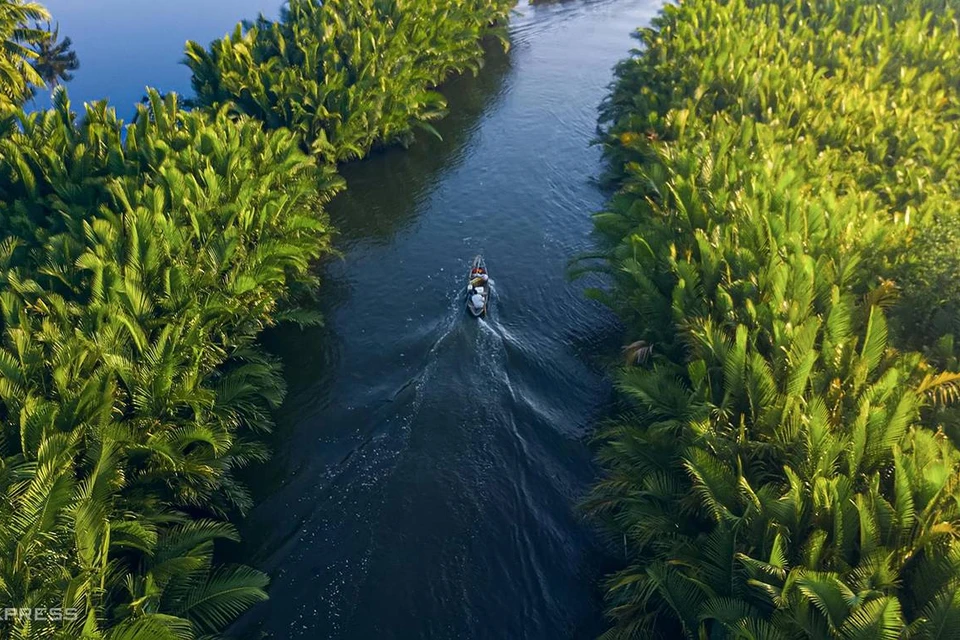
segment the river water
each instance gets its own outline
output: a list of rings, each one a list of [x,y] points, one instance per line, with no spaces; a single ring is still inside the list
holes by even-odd
[[[597,109],[611,80],[611,67],[635,45],[629,33],[656,13],[657,4],[623,0],[599,0],[522,8],[511,24],[511,52],[492,52],[482,73],[447,84],[451,115],[438,125],[444,141],[424,139],[407,150],[394,149],[344,169],[348,190],[333,202],[332,213],[343,257],[323,267],[326,328],[310,331],[285,330],[268,338],[269,347],[283,356],[291,391],[280,418],[280,450],[269,485],[282,482],[253,512],[244,531],[251,560],[273,574],[271,601],[249,613],[242,627],[275,638],[593,638],[604,628],[597,587],[605,563],[598,541],[572,507],[594,477],[587,437],[608,409],[611,396],[601,357],[610,352],[617,325],[602,308],[582,297],[583,284],[565,279],[569,258],[590,248],[591,214],[606,198],[593,182],[601,169],[600,149],[590,144],[596,133]],[[465,315],[462,289],[472,256],[483,253],[495,285],[489,316],[479,322]]]
[[[330,204],[341,256],[318,266],[323,282],[320,305],[327,325],[305,331],[284,327],[265,336],[266,346],[283,358],[290,393],[278,416],[275,459],[253,477],[259,503],[242,527],[245,542],[239,556],[272,574],[271,599],[241,618],[235,630],[247,638],[594,638],[603,628],[598,582],[610,564],[597,537],[572,508],[595,477],[588,440],[594,425],[608,413],[612,394],[603,369],[618,340],[616,321],[601,307],[583,297],[584,282],[566,279],[568,260],[590,248],[591,213],[601,207],[606,195],[592,181],[602,170],[600,150],[594,145],[598,105],[608,91],[612,66],[635,45],[629,34],[652,18],[661,4],[655,0],[573,0],[519,9],[510,26],[512,49],[507,53],[492,49],[482,73],[445,84],[451,114],[437,125],[442,141],[425,135],[409,149],[390,149],[343,168],[349,189]],[[486,257],[494,290],[489,316],[478,321],[465,314],[463,290],[470,259],[480,252]],[[228,2],[209,2],[200,22],[171,24],[179,38],[207,40],[227,31],[241,15],[224,16],[222,28],[209,33],[212,13],[231,13]],[[143,78],[133,88],[125,79],[137,65],[114,59],[114,84],[103,78],[79,86],[82,100],[106,82],[116,96],[133,101],[142,93]],[[64,34],[73,36],[83,61],[84,43],[98,39],[61,16]],[[186,89],[182,68],[157,75],[161,89]],[[165,3],[144,3],[143,12],[166,13]],[[94,54],[90,66],[105,63]]]

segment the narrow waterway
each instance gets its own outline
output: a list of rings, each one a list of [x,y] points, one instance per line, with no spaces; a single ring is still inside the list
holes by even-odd
[[[604,561],[598,541],[572,508],[594,476],[587,437],[609,407],[610,390],[601,365],[617,327],[605,310],[583,298],[584,283],[565,279],[567,260],[590,247],[591,212],[600,208],[605,196],[591,180],[601,171],[600,150],[590,143],[596,132],[597,109],[612,78],[611,67],[635,45],[630,32],[653,17],[659,3],[630,0],[588,0],[522,8],[511,24],[512,51],[491,53],[482,74],[447,84],[451,115],[438,126],[444,140],[425,138],[408,150],[392,149],[344,169],[349,189],[331,205],[343,257],[323,265],[325,328],[303,331],[286,328],[267,337],[269,347],[284,358],[290,393],[281,413],[277,457],[262,484],[270,487],[244,527],[245,559],[272,573],[271,600],[250,612],[238,626],[249,638],[593,638],[603,627],[597,584]],[[495,285],[491,313],[480,322],[465,315],[462,290],[471,257],[484,253]]]

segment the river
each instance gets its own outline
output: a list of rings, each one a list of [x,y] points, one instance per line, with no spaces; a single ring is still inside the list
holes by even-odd
[[[611,67],[635,45],[629,33],[652,18],[661,4],[653,0],[573,0],[519,8],[510,25],[512,48],[507,54],[492,48],[483,72],[446,83],[451,114],[437,125],[443,140],[424,135],[409,149],[390,149],[343,168],[349,189],[330,204],[341,256],[317,266],[324,282],[319,304],[326,318],[325,327],[305,330],[282,328],[266,334],[265,344],[283,359],[290,393],[279,413],[275,460],[253,476],[258,504],[243,525],[242,559],[272,573],[271,600],[246,613],[235,629],[247,638],[594,638],[603,628],[598,581],[610,563],[597,536],[572,507],[595,478],[588,440],[594,426],[608,413],[612,396],[604,368],[618,341],[616,320],[583,295],[584,281],[569,282],[565,274],[570,258],[591,248],[591,212],[600,209],[606,196],[593,181],[602,169],[599,147],[593,146],[598,108],[612,79]],[[470,259],[479,252],[486,256],[494,291],[489,316],[477,322],[464,312],[463,290]],[[186,91],[182,68],[130,86],[124,61],[115,61],[113,95],[133,101],[147,82]],[[211,33],[209,6],[201,25],[173,24],[179,38],[211,39],[264,6],[223,19],[223,27]],[[85,65],[84,43],[98,39],[61,15],[62,32],[73,37]],[[103,80],[81,82],[83,66],[76,82],[82,100]],[[143,11],[167,12],[160,2]],[[236,14],[225,2],[219,12]]]

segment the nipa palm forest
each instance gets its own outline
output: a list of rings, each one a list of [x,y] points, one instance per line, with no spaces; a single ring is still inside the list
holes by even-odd
[[[651,27],[639,30],[640,48],[620,64],[600,118],[612,199],[594,219],[600,251],[591,268],[608,274],[610,287],[591,293],[620,314],[628,343],[616,377],[623,401],[620,415],[597,430],[600,479],[581,507],[608,535],[621,567],[604,581],[610,638],[943,638],[960,636],[960,413],[960,364],[953,337],[960,329],[958,190],[960,186],[960,30],[955,0],[686,0],[666,6]],[[22,0],[0,2],[0,604],[73,612],[68,616],[3,621],[2,638],[183,639],[219,637],[246,608],[266,597],[268,576],[250,567],[214,561],[215,542],[238,539],[234,523],[252,504],[241,470],[268,457],[264,436],[285,393],[279,363],[258,344],[259,333],[278,322],[318,323],[300,304],[323,289],[313,263],[333,251],[333,233],[323,206],[343,185],[336,167],[383,145],[406,143],[446,110],[436,86],[451,75],[480,68],[485,37],[507,42],[503,28],[512,2],[492,0],[290,0],[278,21],[257,18],[208,46],[188,42],[185,55],[196,95],[188,102],[152,91],[128,124],[104,101],[74,111],[64,87],[54,89],[52,109],[30,112],[22,106],[39,88],[68,80],[78,63],[42,6]]]
[[[39,87],[67,79],[79,62],[58,39],[44,7],[24,0],[0,0],[0,452],[0,605],[58,612],[53,615],[17,617],[0,623],[2,638],[181,640],[218,637],[243,610],[266,597],[267,576],[251,567],[214,562],[214,542],[238,538],[232,520],[250,507],[251,497],[238,473],[268,455],[261,434],[271,428],[271,411],[285,395],[278,365],[256,342],[261,330],[280,321],[317,322],[296,303],[312,294],[317,284],[311,263],[331,251],[332,231],[322,205],[342,186],[335,163],[363,156],[375,146],[408,141],[413,130],[444,114],[445,103],[434,87],[452,74],[480,68],[483,38],[500,39],[511,2],[494,0],[290,0],[278,22],[259,19],[206,48],[189,42],[186,53],[196,91],[195,108],[188,110],[176,95],[152,92],[128,125],[103,101],[76,112],[62,87],[55,90],[52,109],[28,112],[21,106]]]
[[[603,475],[584,505],[607,529],[624,565],[605,582],[611,638],[960,638],[960,432],[956,410],[960,381],[954,337],[960,327],[958,232],[960,228],[960,4],[950,0],[902,0],[888,4],[856,0],[686,0],[666,6],[651,27],[639,30],[640,49],[617,67],[615,83],[602,110],[603,138],[615,193],[594,224],[604,248],[600,268],[612,275],[613,287],[594,294],[618,312],[629,332],[617,381],[625,403],[621,416],[602,427],[598,446]]]

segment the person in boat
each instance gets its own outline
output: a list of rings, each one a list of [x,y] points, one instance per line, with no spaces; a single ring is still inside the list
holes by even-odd
[[[474,288],[478,286],[485,285],[489,279],[487,273],[479,269],[475,269],[471,280],[470,287]]]
[[[484,300],[482,295],[474,289],[470,298],[472,307],[479,310],[484,307]]]
[[[488,283],[488,277],[486,273],[481,273],[473,278],[467,287],[467,292],[476,307],[482,306],[482,302],[484,290],[483,287]],[[475,300],[478,296],[481,300],[481,304],[476,304]]]
[[[475,266],[471,271],[471,278],[467,288],[468,295],[471,306],[475,309],[479,309],[483,308],[485,304],[484,295],[485,292],[483,287],[488,283],[489,278],[484,268],[480,266]]]

